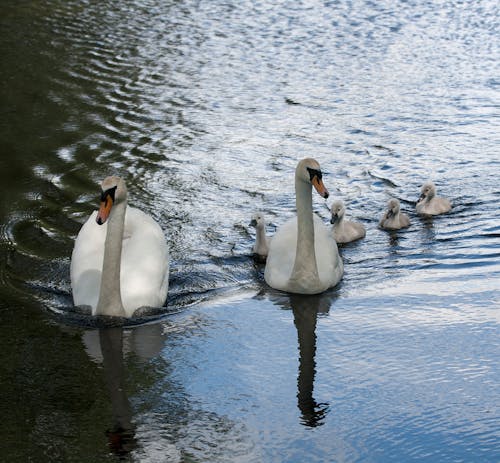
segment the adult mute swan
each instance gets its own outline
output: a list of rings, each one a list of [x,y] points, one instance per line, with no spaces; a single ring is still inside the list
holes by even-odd
[[[387,209],[384,213],[379,223],[380,227],[387,230],[396,230],[407,227],[411,224],[408,216],[404,213],[400,211],[400,203],[398,199],[393,198],[388,201]]]
[[[315,159],[305,158],[298,163],[295,173],[295,185],[297,217],[290,220],[280,227],[271,240],[264,275],[265,281],[273,288],[293,293],[306,294],[316,294],[336,285],[343,275],[343,264],[338,252],[337,245],[330,232],[319,217],[313,214],[312,205],[312,185],[323,198],[328,198],[328,192],[322,181],[322,174],[318,163]]]
[[[169,264],[168,247],[162,229],[150,216],[137,209],[127,206],[127,189],[124,181],[120,177],[110,176],[102,182],[101,202],[99,211],[94,211],[82,227],[75,241],[70,269],[74,306],[90,306],[94,315],[129,317],[140,307],[161,307],[166,299],[168,288]]]
[[[431,181],[427,181],[421,188],[421,195],[416,203],[416,207],[417,213],[424,215],[438,215],[447,212],[451,210],[451,204],[449,200],[444,198],[438,197],[436,195],[436,185]]]
[[[256,228],[256,239],[255,243],[253,247],[253,252],[256,260],[260,262],[265,262],[268,254],[269,248],[269,240],[266,235],[266,224],[265,220],[264,215],[260,213],[255,213],[252,217],[250,225]]]
[[[331,219],[330,221],[333,226],[332,230],[334,239],[338,243],[348,243],[365,237],[366,233],[365,227],[359,223],[347,220],[344,218],[346,209],[342,200],[337,200],[332,203],[331,210]]]

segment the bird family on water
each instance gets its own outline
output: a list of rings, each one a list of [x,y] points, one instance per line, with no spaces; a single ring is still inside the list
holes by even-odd
[[[98,211],[94,211],[82,227],[75,241],[71,262],[70,273],[74,305],[93,315],[120,317],[133,317],[153,311],[164,304],[167,296],[169,281],[169,257],[168,246],[162,229],[148,214],[127,205],[127,188],[122,178],[111,176],[103,180],[100,207]],[[253,249],[256,258],[265,263],[264,278],[268,285],[276,289],[292,293],[318,294],[336,285],[343,276],[343,263],[338,251],[337,243],[346,243],[363,238],[367,233],[363,225],[345,218],[346,208],[341,200],[334,201],[331,206],[331,227],[326,226],[312,210],[312,188],[325,200],[330,195],[323,182],[320,164],[315,159],[305,158],[298,163],[295,172],[296,215],[280,227],[272,238],[267,238],[265,216],[261,213],[254,214],[250,224],[256,228],[256,239]],[[452,208],[449,200],[436,196],[436,187],[431,181],[422,186],[421,195],[416,206],[417,213],[424,215],[435,215],[447,212]],[[382,229],[395,230],[410,226],[409,217],[400,211],[399,201],[394,198],[389,201],[387,209],[380,220],[379,225]]]

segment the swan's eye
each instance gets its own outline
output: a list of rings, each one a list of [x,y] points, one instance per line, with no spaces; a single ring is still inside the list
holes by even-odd
[[[322,174],[320,170],[314,169],[307,167],[310,177],[310,181],[312,182],[313,178],[316,177],[320,180],[322,179]]]

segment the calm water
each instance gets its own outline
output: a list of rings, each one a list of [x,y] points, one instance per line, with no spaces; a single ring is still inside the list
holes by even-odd
[[[0,454],[5,462],[281,462],[500,462],[500,317],[500,233],[499,10],[497,1],[294,1],[258,2],[134,0],[128,2],[59,0],[30,1],[4,0],[0,8],[0,103],[0,397]],[[97,204],[99,180],[113,172],[126,178],[132,204],[151,214],[165,230],[171,250],[171,278],[167,317],[143,326],[99,329],[70,316],[69,258],[78,229]],[[263,281],[263,269],[249,257],[254,235],[248,223],[253,212],[263,210],[271,224],[269,233],[294,214],[293,172],[299,158],[314,156],[321,164],[331,199],[313,198],[316,212],[327,221],[332,198],[343,198],[351,216],[366,224],[367,238],[341,248],[346,273],[339,287],[319,297],[293,297],[269,289]],[[423,220],[413,213],[420,185],[430,177],[455,206],[450,214]],[[376,228],[384,207],[390,197],[398,197],[413,223],[407,231],[390,234]]]

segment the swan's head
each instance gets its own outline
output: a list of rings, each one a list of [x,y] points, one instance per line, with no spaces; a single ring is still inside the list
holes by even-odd
[[[390,199],[388,203],[386,217],[389,218],[396,216],[400,211],[400,203],[398,199],[393,198],[391,199]]]
[[[101,185],[102,191],[100,201],[100,207],[95,221],[100,225],[105,223],[109,216],[113,205],[126,200],[127,196],[127,191],[125,183],[120,177],[114,176],[109,176],[104,179]]]
[[[436,188],[435,184],[431,181],[427,181],[429,182],[424,183],[422,187],[421,188],[421,194],[417,202],[418,203],[424,200],[429,200],[433,198],[435,196],[436,192]]]
[[[345,212],[345,208],[344,204],[342,200],[336,200],[332,202],[331,211],[331,218],[330,223],[333,224],[337,222],[344,216]]]
[[[258,229],[262,229],[265,228],[265,219],[262,213],[257,213],[253,215],[249,225],[254,227]]]
[[[322,197],[326,199],[329,195],[328,191],[324,185],[322,179],[322,174],[319,163],[315,160],[311,158],[307,158],[300,161],[297,166],[296,171],[296,179],[297,179],[310,184],[314,186],[316,190]]]

